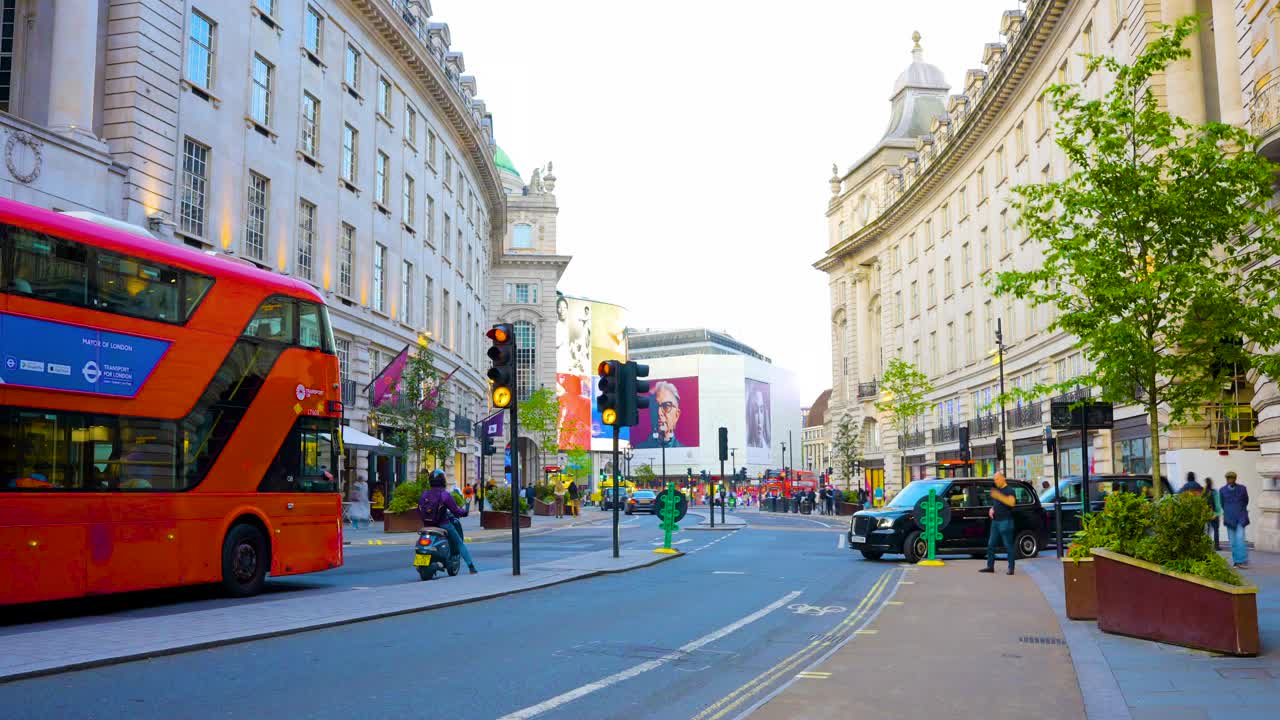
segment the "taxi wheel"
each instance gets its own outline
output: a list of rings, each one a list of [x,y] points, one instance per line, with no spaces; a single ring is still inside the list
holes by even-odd
[[[1019,558],[1029,558],[1037,556],[1039,552],[1039,543],[1035,533],[1028,531],[1024,531],[1015,538],[1015,544]]]
[[[903,552],[907,562],[914,564],[927,555],[927,544],[919,531],[914,531],[907,536],[904,543]]]

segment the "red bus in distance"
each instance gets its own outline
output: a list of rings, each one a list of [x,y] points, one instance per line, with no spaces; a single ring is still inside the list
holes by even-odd
[[[343,564],[341,506],[336,482],[342,410],[337,359],[324,300],[311,285],[208,252],[170,244],[123,229],[0,199],[0,605],[218,581],[235,597],[259,592],[267,576],[326,570]]]

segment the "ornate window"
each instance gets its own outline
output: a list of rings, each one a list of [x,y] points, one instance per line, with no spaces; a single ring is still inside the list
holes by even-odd
[[[517,382],[520,400],[527,400],[534,389],[536,370],[536,345],[537,337],[535,325],[527,321],[518,321],[513,324],[516,343],[516,356]]]

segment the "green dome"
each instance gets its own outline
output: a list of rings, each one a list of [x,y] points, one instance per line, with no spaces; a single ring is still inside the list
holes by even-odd
[[[495,145],[494,162],[498,169],[507,171],[519,178],[520,174],[509,157],[501,147]]]

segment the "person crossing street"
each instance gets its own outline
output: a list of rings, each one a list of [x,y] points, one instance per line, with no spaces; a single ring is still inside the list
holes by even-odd
[[[1014,522],[1011,510],[1016,501],[1012,492],[1007,489],[1007,481],[1003,472],[997,472],[994,476],[995,487],[991,492],[991,497],[994,503],[989,512],[991,523],[986,556],[987,566],[978,572],[994,573],[995,558],[997,545],[1002,543],[1006,550],[1008,566],[1007,575],[1014,575],[1015,569],[1016,549],[1014,543]]]

